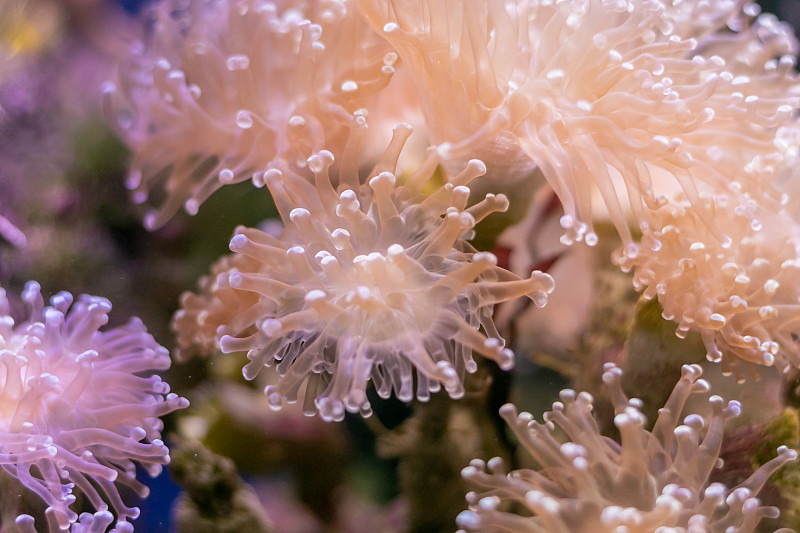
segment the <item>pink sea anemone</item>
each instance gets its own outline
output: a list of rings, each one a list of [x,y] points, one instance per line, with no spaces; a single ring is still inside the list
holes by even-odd
[[[620,434],[619,443],[601,435],[592,413],[594,400],[588,393],[564,390],[550,412],[544,414],[544,423],[536,422],[529,413],[518,414],[513,405],[508,404],[501,409],[501,414],[519,440],[522,448],[536,463],[536,467],[508,472],[499,457],[486,462],[475,460],[462,473],[477,489],[466,496],[471,509],[460,514],[457,520],[462,532],[481,533],[563,533],[608,533],[624,531],[630,533],[673,532],[704,533],[749,533],[755,531],[762,517],[778,517],[778,509],[761,505],[757,496],[771,474],[790,461],[796,460],[798,452],[781,446],[775,458],[765,464],[737,487],[729,488],[720,483],[709,483],[710,473],[718,466],[725,421],[739,414],[740,406],[735,400],[726,405],[719,396],[709,396],[712,411],[709,417],[691,413],[680,421],[687,397],[708,393],[709,384],[699,378],[701,371],[698,365],[683,366],[681,378],[660,413],[651,432],[645,429],[646,421],[641,412],[641,401],[627,398],[620,386],[621,370],[608,364],[602,378],[615,412],[614,423]],[[502,503],[516,502],[523,511],[519,514],[503,508]]]
[[[231,241],[230,249],[257,262],[258,267],[250,272],[234,269],[217,277],[216,289],[258,296],[258,301],[223,325],[218,331],[222,352],[247,351],[250,362],[244,369],[245,378],[252,379],[266,366],[276,365],[281,380],[265,390],[271,405],[278,408],[284,400],[295,401],[300,388],[307,380],[305,409],[329,420],[340,420],[346,411],[371,413],[365,390],[370,378],[380,396],[395,395],[406,402],[413,398],[416,368],[416,396],[423,400],[443,386],[453,398],[464,394],[462,376],[477,368],[472,351],[493,360],[506,370],[513,364],[513,354],[505,346],[491,318],[493,304],[526,295],[542,306],[553,286],[551,277],[537,271],[524,280],[497,266],[493,253],[475,251],[468,243],[476,223],[493,212],[506,210],[508,199],[493,195],[468,208],[469,183],[486,171],[481,161],[471,160],[462,171],[437,185],[435,152],[412,176],[396,175],[397,158],[412,128],[401,123],[381,160],[362,182],[353,161],[340,162],[336,189],[328,172],[335,160],[330,152],[321,151],[307,161],[315,179],[313,184],[288,169],[267,171],[263,178],[276,203],[287,229],[277,238],[257,229],[240,228]]]
[[[365,24],[348,2],[333,0],[287,2],[204,0],[181,2],[166,0],[151,13],[145,42],[135,44],[127,62],[121,67],[119,86],[107,85],[109,114],[134,154],[128,185],[136,202],[149,201],[156,208],[146,216],[145,225],[152,229],[164,224],[182,205],[192,214],[221,185],[243,181],[266,170],[277,159],[302,167],[309,156],[324,148],[338,152],[346,142],[354,125],[363,125],[368,119],[370,98],[390,81],[396,54]]]
[[[23,320],[14,321],[5,292],[0,288],[0,465],[6,474],[14,477],[46,503],[50,532],[67,529],[79,517],[70,507],[76,498],[73,492],[80,492],[102,516],[91,520],[105,522],[109,508],[116,517],[118,531],[133,530],[128,521],[138,516],[139,508],[126,506],[116,485],[128,486],[143,498],[149,490],[136,479],[136,464],[141,465],[153,477],[169,462],[168,450],[161,438],[162,424],[159,417],[187,406],[188,402],[169,391],[169,386],[153,373],[170,367],[169,353],[157,344],[137,318],[122,326],[100,330],[107,321],[111,305],[107,299],[83,295],[74,302],[71,294],[62,291],[52,298],[50,306],[45,307],[38,283],[29,282],[21,296],[29,311]],[[32,528],[31,519],[22,516],[20,528]]]

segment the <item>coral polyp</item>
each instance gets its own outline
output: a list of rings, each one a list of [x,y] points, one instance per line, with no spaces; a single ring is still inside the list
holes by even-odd
[[[106,85],[108,114],[135,155],[127,184],[136,202],[147,202],[154,208],[145,216],[145,225],[152,229],[160,227],[183,206],[192,215],[219,186],[243,181],[278,158],[302,165],[316,150],[341,148],[354,124],[365,122],[371,96],[387,84],[395,71],[392,65],[396,57],[361,19],[349,3],[336,0],[290,2],[236,1],[207,0],[186,2],[163,1],[151,14],[144,41],[135,45],[120,71],[119,83]]]
[[[711,233],[686,200],[667,204],[656,212],[661,230],[654,232],[635,259],[618,252],[615,258],[623,270],[632,270],[635,287],[647,298],[657,297],[663,309],[663,316],[678,323],[677,335],[684,338],[690,330],[697,330],[703,339],[709,360],[721,362],[723,371],[732,372],[742,379],[746,370],[753,371],[752,363],[776,367],[785,373],[800,364],[800,348],[796,341],[796,329],[800,314],[800,288],[797,282],[799,244],[796,225],[787,211],[771,212],[765,208],[744,212],[723,196],[707,199],[707,205],[714,224],[736,238],[737,246],[722,246]]]
[[[505,210],[509,201],[502,195],[488,195],[481,201],[467,208],[470,181],[486,172],[482,162],[474,160],[426,197],[422,191],[438,180],[434,153],[415,174],[405,177],[396,175],[396,160],[411,130],[407,124],[396,125],[393,138],[382,159],[363,182],[355,175],[340,170],[335,189],[328,172],[334,162],[331,152],[322,151],[307,161],[314,175],[314,184],[287,169],[266,171],[264,178],[287,227],[278,238],[257,229],[240,228],[230,243],[231,250],[259,263],[253,271],[234,270],[217,276],[217,290],[238,290],[244,298],[258,293],[258,301],[218,328],[222,352],[247,351],[250,362],[244,369],[245,378],[252,379],[265,367],[275,365],[281,380],[265,390],[271,405],[278,408],[284,400],[295,401],[302,384],[307,381],[305,408],[330,420],[340,420],[346,411],[370,414],[365,388],[371,379],[379,396],[386,397],[393,393],[406,402],[414,397],[414,368],[416,372],[416,396],[423,401],[443,386],[453,398],[464,395],[463,374],[477,369],[473,351],[508,369],[513,365],[513,355],[499,335],[490,315],[494,304],[526,295],[542,306],[554,285],[551,276],[536,270],[525,280],[500,267],[494,254],[476,251],[468,244],[476,223],[491,213]],[[180,312],[175,324],[187,323],[185,310]],[[345,162],[339,168],[355,168]],[[209,294],[209,306],[216,299]]]
[[[797,452],[785,446],[778,448],[776,456],[736,487],[730,488],[721,483],[708,483],[712,471],[722,465],[720,457],[725,421],[740,414],[741,406],[736,400],[726,403],[718,396],[707,397],[711,408],[708,415],[690,414],[681,420],[686,402],[693,395],[708,394],[709,384],[700,377],[702,371],[698,365],[684,365],[680,379],[658,416],[651,431],[647,430],[640,400],[626,397],[620,385],[621,369],[607,363],[602,380],[615,411],[614,423],[620,434],[619,443],[601,435],[593,414],[594,400],[590,394],[566,389],[540,424],[528,413],[519,414],[512,404],[504,405],[500,413],[519,440],[522,449],[536,461],[536,468],[508,471],[500,457],[486,463],[477,459],[463,470],[463,476],[478,488],[466,496],[471,510],[462,512],[457,519],[462,533],[495,533],[628,532],[632,533],[669,532],[749,533],[755,531],[762,518],[779,516],[778,508],[762,506],[757,496],[770,476],[787,463],[797,459]],[[516,502],[524,509],[522,514],[504,510],[501,503]]]
[[[6,293],[0,288],[0,464],[5,472],[14,477],[46,503],[49,529],[52,533],[66,529],[79,518],[70,507],[79,491],[101,515],[95,521],[110,524],[108,509],[113,510],[119,532],[133,529],[128,520],[138,517],[139,509],[123,503],[118,485],[127,486],[143,498],[150,490],[136,479],[136,464],[142,466],[153,477],[169,462],[168,450],[161,438],[162,421],[158,418],[188,405],[186,400],[169,391],[169,386],[153,373],[170,367],[168,351],[157,344],[138,318],[125,325],[101,331],[111,309],[109,301],[104,298],[83,295],[74,302],[71,293],[61,292],[53,297],[50,306],[45,307],[38,283],[29,282],[22,296],[28,310],[27,317],[17,322],[12,317]],[[32,518],[20,518],[20,527],[32,527]],[[84,525],[96,519],[87,514]]]
[[[479,154],[490,168],[514,160],[524,168],[526,155],[541,171],[563,204],[563,243],[597,243],[593,225],[598,198],[619,233],[628,255],[635,256],[638,250],[629,227],[628,214],[639,224],[648,222],[648,212],[660,206],[672,190],[682,190],[721,242],[729,238],[709,220],[699,196],[706,191],[728,192],[738,204],[749,198],[776,209],[781,196],[772,188],[774,178],[790,173],[794,160],[775,142],[783,126],[794,127],[792,117],[800,104],[795,71],[797,43],[789,28],[745,2],[663,2],[655,0],[584,0],[573,2],[471,2],[468,10],[451,1],[358,0],[365,17],[397,50],[401,61],[412,73],[433,139],[444,159],[460,159],[466,154]]]

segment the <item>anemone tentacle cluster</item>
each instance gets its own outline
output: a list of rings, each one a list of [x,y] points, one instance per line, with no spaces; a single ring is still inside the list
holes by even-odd
[[[393,74],[396,55],[360,18],[348,2],[337,0],[268,2],[261,0],[201,0],[190,2],[166,0],[153,12],[146,41],[135,45],[126,64],[120,70],[119,88],[110,83],[106,88],[108,113],[134,153],[128,185],[136,202],[148,202],[156,207],[145,216],[146,226],[153,229],[162,225],[182,207],[195,214],[203,202],[222,185],[244,181],[262,172],[277,158],[302,167],[308,157],[324,148],[336,153],[366,124],[370,98],[388,84]]]
[[[114,524],[114,515],[108,511],[99,511],[94,513],[81,513],[77,521],[72,524],[69,528],[69,533],[133,533],[133,526],[128,522],[118,522]],[[21,515],[15,520],[18,533],[38,533],[35,525],[35,520],[29,515]],[[48,521],[48,526],[50,531],[64,531],[59,526],[54,512],[51,507],[46,512],[46,517]],[[114,527],[110,530],[108,529],[113,523]]]
[[[784,372],[800,365],[800,348],[792,336],[797,330],[800,319],[800,259],[800,228],[784,210],[774,213],[759,209],[757,224],[724,196],[706,199],[714,224],[739,237],[735,246],[725,247],[718,242],[686,200],[668,204],[658,211],[660,229],[651,236],[659,242],[658,246],[643,247],[636,259],[617,254],[616,260],[624,270],[633,269],[635,285],[646,298],[658,297],[665,318],[678,322],[678,334],[681,338],[692,329],[700,330],[710,361],[721,361],[724,372],[733,372],[743,377],[742,361],[777,367]]]
[[[790,28],[746,1],[679,2],[656,0],[586,0],[575,2],[472,2],[467,10],[445,0],[418,2],[403,0],[358,0],[363,16],[396,48],[404,68],[413,72],[432,137],[444,161],[479,152],[489,168],[515,161],[525,170],[532,160],[558,196],[564,208],[562,243],[597,242],[591,221],[597,216],[597,198],[624,241],[617,260],[626,269],[638,264],[636,288],[657,288],[666,313],[680,322],[678,330],[695,329],[705,337],[711,358],[720,359],[720,350],[758,362],[798,363],[791,335],[798,299],[781,299],[788,308],[779,334],[771,324],[754,325],[754,311],[725,324],[707,318],[726,315],[713,309],[725,306],[731,294],[724,283],[704,280],[686,294],[680,291],[689,283],[661,283],[685,266],[686,252],[671,255],[661,237],[676,229],[693,236],[726,262],[735,261],[739,241],[771,241],[770,231],[790,238],[798,219],[788,211],[793,202],[784,185],[797,180],[800,85],[795,69],[798,44]],[[765,306],[763,296],[748,302],[747,295],[739,294],[755,311]],[[673,221],[669,213],[677,204],[690,213]],[[798,251],[785,250],[779,262],[798,259]],[[716,204],[724,202],[731,214],[720,216]],[[638,241],[630,227],[630,218],[644,237]],[[449,113],[451,100],[458,103],[459,113]],[[742,223],[727,225],[734,211]],[[738,271],[750,268],[745,256]],[[788,353],[777,356],[774,346]],[[690,225],[681,231],[679,221]]]
[[[252,178],[255,185],[269,184],[273,193],[328,181],[338,195],[347,187],[360,199],[374,194],[358,177],[358,154],[376,123],[366,123],[388,107],[387,95],[416,93],[400,103],[402,114],[423,114],[425,131],[436,152],[422,164],[421,175],[438,163],[452,176],[476,159],[484,162],[490,179],[511,181],[539,170],[564,206],[562,243],[596,243],[593,221],[604,208],[623,241],[615,260],[625,270],[634,270],[634,286],[662,303],[665,317],[677,320],[679,334],[695,329],[703,337],[710,357],[741,375],[740,360],[777,365],[783,370],[800,364],[796,339],[797,294],[789,277],[800,252],[795,242],[798,165],[800,79],[794,70],[798,44],[788,27],[744,0],[588,0],[549,2],[362,0],[275,1],[173,0],[154,10],[145,43],[135,47],[119,79],[122,98],[109,95],[110,112],[135,155],[129,184],[137,201],[149,200],[157,208],[146,217],[148,227],[161,226],[181,205],[193,213],[219,186]],[[215,351],[220,328],[234,323],[237,337],[261,325],[249,320],[257,304],[253,290],[243,297],[224,274],[247,255],[218,264],[199,295],[187,296],[175,321],[182,353]],[[313,211],[306,193],[297,198],[285,196],[282,218],[298,239],[311,235],[296,228]],[[732,286],[747,277],[760,286]],[[255,237],[246,231],[236,242]]]
[[[69,292],[57,293],[45,307],[38,283],[28,282],[21,297],[29,310],[23,319],[14,321],[5,291],[0,291],[0,466],[46,503],[49,532],[62,531],[72,525],[74,531],[103,531],[115,518],[117,532],[133,531],[129,520],[138,517],[139,508],[126,506],[117,486],[126,486],[144,498],[149,490],[136,479],[136,464],[140,465],[153,477],[169,462],[168,450],[161,438],[162,421],[158,418],[188,405],[186,400],[169,391],[169,386],[154,373],[170,367],[168,351],[157,344],[138,318],[118,327],[100,330],[107,322],[111,305],[107,299],[84,295],[75,300]],[[74,524],[79,517],[69,506],[77,499],[73,492],[81,492],[98,513],[81,517],[81,524]],[[32,518],[24,515],[18,520],[20,529],[30,531],[33,527]]]
[[[748,197],[777,207],[783,198],[771,186],[776,175],[790,171],[774,138],[800,105],[800,90],[793,70],[797,45],[790,29],[770,16],[755,18],[753,6],[739,2],[665,2],[658,0],[595,0],[527,3],[471,2],[468,10],[447,1],[359,0],[364,17],[394,45],[405,67],[414,72],[431,134],[444,159],[479,152],[489,166],[508,157],[506,151],[520,151],[539,167],[565,207],[563,242],[597,242],[592,226],[592,184],[624,242],[625,253],[636,256],[637,248],[628,226],[625,202],[638,223],[648,223],[647,212],[663,204],[667,190],[660,182],[667,174],[672,185],[681,189],[698,212],[704,213],[700,195],[704,192],[728,193],[741,204]],[[720,240],[728,239],[723,230],[708,224]],[[449,113],[453,100],[459,104],[459,113]],[[496,146],[496,157],[486,154]]]
[[[403,113],[424,116],[425,131],[447,173],[458,174],[470,158],[483,160],[491,180],[511,181],[539,170],[563,204],[562,243],[597,242],[592,220],[604,209],[623,240],[616,261],[626,270],[636,267],[634,285],[641,290],[657,288],[666,315],[679,321],[679,331],[696,330],[704,337],[711,359],[740,357],[753,362],[797,365],[793,318],[775,325],[752,323],[755,311],[736,317],[719,311],[733,294],[720,283],[708,281],[681,292],[686,253],[661,241],[677,221],[691,225],[681,232],[717,252],[717,259],[736,262],[738,241],[769,239],[755,234],[788,231],[767,225],[776,219],[798,224],[788,209],[794,206],[798,161],[800,82],[794,70],[798,44],[789,27],[745,1],[585,0],[574,2],[502,2],[439,0],[335,0],[290,2],[199,0],[186,3],[167,2],[154,12],[149,40],[133,52],[120,78],[122,98],[109,98],[122,133],[135,154],[129,185],[136,199],[158,206],[145,219],[150,228],[163,224],[182,204],[192,213],[218,186],[251,178],[263,184],[267,172],[288,170],[314,182],[307,158],[324,150],[350,165],[367,135],[367,121],[387,108],[386,95],[403,94]],[[727,225],[716,204],[724,202],[742,224]],[[205,352],[213,350],[213,317],[203,332]],[[738,294],[753,310],[769,307],[766,300]],[[778,302],[792,318],[794,302],[783,298]],[[669,222],[676,205],[689,214]],[[353,166],[332,172],[353,175]],[[789,263],[800,256],[783,250]],[[210,316],[223,312],[218,300]],[[725,327],[711,317],[726,316]]]
[[[180,307],[173,317],[172,328],[176,335],[177,349],[173,355],[179,360],[187,360],[194,356],[210,356],[219,350],[217,331],[219,327],[233,322],[239,314],[245,312],[258,302],[259,297],[257,293],[240,291],[233,288],[227,283],[229,276],[235,272],[256,272],[261,262],[243,254],[225,255],[212,265],[210,275],[201,277],[198,283],[199,293],[186,292],[181,295]]]
[[[641,401],[625,396],[620,384],[621,370],[607,363],[602,379],[614,408],[614,423],[621,435],[618,443],[601,435],[593,415],[593,398],[588,393],[565,390],[540,424],[528,413],[518,414],[514,405],[506,404],[500,411],[524,449],[536,462],[536,468],[508,472],[499,457],[486,462],[475,460],[463,472],[463,476],[478,488],[466,496],[471,510],[462,512],[457,520],[462,532],[478,533],[613,532],[647,533],[655,531],[734,533],[754,532],[763,517],[778,516],[777,508],[762,506],[757,497],[769,476],[786,463],[797,459],[797,452],[781,445],[775,458],[766,463],[740,485],[730,489],[720,483],[709,483],[710,473],[718,466],[725,421],[740,414],[740,405],[735,400],[726,404],[718,395],[707,398],[713,411],[709,417],[691,414],[680,420],[687,399],[694,394],[708,394],[709,384],[700,378],[701,370],[696,364],[683,366],[682,376],[659,414],[652,431],[645,430],[646,421],[641,412]],[[519,503],[526,515],[503,510],[502,503]]]
[[[323,150],[307,161],[316,178],[313,184],[288,169],[267,171],[263,178],[276,203],[286,227],[278,238],[256,229],[240,228],[230,243],[231,250],[250,259],[251,271],[239,267],[219,275],[210,294],[199,296],[215,303],[221,291],[247,298],[258,295],[258,299],[217,330],[222,352],[248,351],[249,364],[244,367],[244,376],[252,380],[264,366],[276,365],[281,381],[265,390],[270,404],[278,409],[284,400],[295,401],[300,387],[307,380],[305,410],[331,420],[340,420],[346,411],[370,414],[365,387],[371,378],[380,397],[394,393],[405,402],[414,397],[414,368],[416,372],[416,396],[423,400],[443,386],[452,397],[463,396],[462,374],[476,370],[473,351],[508,369],[513,363],[513,353],[506,348],[490,316],[493,304],[526,295],[542,307],[553,288],[552,277],[536,270],[525,280],[497,266],[497,258],[489,252],[476,252],[468,243],[476,223],[493,212],[507,209],[507,197],[493,194],[467,208],[470,181],[486,172],[484,164],[474,159],[428,196],[421,192],[437,180],[435,154],[417,173],[405,177],[396,175],[396,161],[412,128],[400,123],[382,159],[362,183],[357,174],[339,173],[335,189],[328,171],[335,161],[331,153]],[[176,316],[175,327],[192,323],[186,308]],[[344,163],[339,168],[358,168]]]

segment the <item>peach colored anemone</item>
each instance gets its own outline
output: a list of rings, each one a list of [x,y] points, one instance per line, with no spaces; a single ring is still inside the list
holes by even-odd
[[[768,226],[765,218],[779,218],[778,226],[796,225],[785,209],[792,207],[793,182],[797,177],[797,110],[800,105],[800,84],[793,69],[798,45],[789,28],[770,15],[759,15],[757,6],[741,1],[584,0],[575,2],[466,2],[462,9],[452,0],[358,0],[363,15],[398,51],[401,69],[412,70],[432,137],[442,158],[459,161],[471,154],[480,153],[495,180],[514,173],[505,167],[516,160],[527,173],[526,160],[536,164],[564,206],[562,243],[597,241],[591,224],[600,203],[621,235],[620,265],[648,265],[637,270],[636,287],[657,289],[667,314],[680,321],[680,330],[697,329],[704,335],[711,357],[719,360],[721,350],[751,361],[800,364],[790,337],[794,321],[791,309],[770,323],[755,324],[752,317],[771,299],[751,288],[741,297],[754,296],[752,307],[722,328],[719,322],[708,323],[708,317],[728,314],[709,310],[723,307],[734,291],[711,274],[693,277],[700,285],[691,288],[690,275],[677,275],[688,252],[660,242],[666,226],[679,229],[685,221],[683,249],[692,245],[690,236],[727,260],[736,262],[741,240],[755,234],[746,225],[765,227],[757,241],[773,230],[790,237],[794,229]],[[678,202],[689,214],[674,221],[663,214]],[[789,247],[780,251],[775,269],[798,258]],[[729,214],[721,217],[709,199],[725,197]],[[629,228],[630,217],[644,236],[639,243]],[[738,269],[748,270],[750,258],[742,256]],[[790,307],[797,300],[779,300]],[[785,355],[773,353],[779,344]],[[765,212],[785,213],[770,217]]]
[[[381,398],[393,393],[406,402],[416,396],[423,401],[443,386],[452,397],[464,395],[463,374],[476,371],[473,351],[508,369],[513,363],[513,353],[504,346],[491,318],[493,304],[526,295],[542,306],[554,285],[549,275],[536,271],[524,280],[497,266],[494,254],[475,251],[468,243],[476,223],[493,212],[505,210],[509,202],[503,195],[491,195],[468,208],[469,183],[486,170],[481,161],[471,160],[459,174],[447,177],[428,197],[421,192],[437,183],[435,151],[413,175],[397,176],[396,162],[412,128],[400,123],[382,159],[362,182],[357,175],[357,165],[342,162],[334,189],[329,171],[335,160],[330,152],[322,151],[307,161],[316,178],[313,184],[286,168],[269,170],[263,178],[276,203],[287,229],[278,238],[256,229],[240,228],[231,241],[231,249],[259,264],[253,271],[234,269],[217,277],[216,288],[259,300],[218,329],[222,352],[247,351],[249,360],[243,374],[251,380],[266,366],[275,366],[281,379],[265,391],[272,406],[278,409],[284,401],[296,402],[299,389],[306,383],[305,408],[310,415],[318,411],[325,420],[341,420],[347,410],[368,415],[371,411],[366,394],[367,382],[371,380]],[[214,292],[203,297],[215,301]]]
[[[442,0],[359,0],[359,7],[366,19],[395,47],[404,67],[413,71],[432,137],[444,159],[480,156],[490,170],[515,158],[525,167],[526,159],[538,166],[564,205],[564,243],[597,241],[593,229],[592,188],[596,188],[625,245],[625,253],[635,256],[638,249],[628,228],[628,210],[638,224],[647,222],[646,212],[663,204],[666,194],[675,186],[683,192],[721,242],[730,238],[708,220],[699,197],[701,191],[730,192],[740,203],[749,198],[776,207],[784,199],[771,186],[776,176],[790,171],[783,151],[775,142],[776,133],[800,104],[800,90],[793,69],[797,47],[789,29],[770,16],[754,17],[754,8],[741,2],[664,2],[657,0],[586,0],[575,2],[518,3]],[[653,179],[654,172],[669,175],[670,188]]]
[[[243,254],[236,254],[222,257],[211,266],[211,274],[200,278],[197,293],[186,292],[181,295],[180,308],[174,315],[171,326],[176,335],[177,349],[174,357],[183,361],[195,356],[210,356],[219,350],[217,332],[219,327],[232,322],[240,314],[258,302],[259,298],[258,294],[235,290],[227,284],[228,276],[235,272],[256,272],[260,265],[259,261]]]
[[[593,399],[589,393],[563,389],[552,410],[544,414],[544,423],[537,422],[528,412],[519,414],[510,403],[501,408],[501,414],[519,441],[523,452],[535,461],[536,468],[508,471],[499,457],[486,462],[476,460],[463,470],[463,477],[477,489],[467,495],[470,509],[461,513],[457,519],[461,532],[479,533],[609,533],[623,531],[631,533],[672,532],[697,533],[752,533],[763,518],[779,516],[778,508],[761,506],[757,496],[769,476],[789,461],[797,460],[797,452],[782,446],[776,456],[739,485],[731,489],[720,483],[709,483],[709,475],[718,464],[725,422],[739,413],[740,405],[734,401],[725,404],[719,396],[708,397],[712,410],[709,416],[691,414],[680,420],[686,399],[695,394],[708,394],[709,384],[699,378],[701,371],[698,365],[684,365],[681,378],[659,414],[652,431],[647,431],[640,400],[627,398],[620,387],[621,370],[607,363],[602,379],[614,408],[614,423],[620,434],[619,443],[601,435],[593,416]],[[520,514],[503,505],[512,502],[525,512]]]
[[[742,378],[741,360],[776,367],[785,372],[800,365],[800,348],[793,336],[800,322],[800,226],[785,211],[773,212],[750,205],[756,212],[748,212],[733,204],[727,196],[705,198],[707,212],[711,213],[713,224],[736,237],[736,244],[728,247],[722,246],[686,200],[665,205],[655,213],[659,230],[645,238],[653,240],[634,259],[617,252],[615,259],[624,270],[634,269],[634,286],[648,298],[658,297],[665,318],[678,322],[678,335],[682,337],[690,330],[700,331],[711,361],[722,361],[724,372],[734,371]]]
[[[365,24],[348,2],[337,0],[267,2],[262,0],[195,0],[188,2],[166,0],[150,13],[145,42],[133,44],[130,55],[120,69],[118,85],[107,84],[107,113],[134,154],[127,185],[137,203],[147,202],[155,207],[144,218],[147,228],[161,227],[182,205],[189,213],[196,213],[202,203],[222,185],[244,181],[267,170],[277,159],[302,168],[307,158],[324,147],[336,153],[345,148],[352,127],[366,124],[372,96],[390,82],[396,54]]]
[[[83,295],[74,302],[71,294],[62,291],[52,298],[50,306],[45,306],[37,283],[29,282],[21,296],[29,312],[18,322],[11,315],[5,292],[0,288],[0,464],[7,475],[11,475],[46,503],[47,529],[52,533],[66,529],[79,518],[70,507],[79,491],[100,515],[95,518],[84,517],[83,524],[106,522],[110,510],[120,533],[133,531],[129,520],[138,517],[139,509],[124,504],[118,486],[125,486],[144,498],[149,489],[136,479],[136,465],[141,466],[153,477],[169,462],[168,450],[161,438],[162,423],[159,417],[187,406],[189,402],[168,391],[169,387],[154,372],[170,368],[169,353],[155,342],[138,318],[116,328],[100,329],[107,321],[111,306],[107,299]],[[22,532],[33,530],[33,519],[23,514],[17,521]]]

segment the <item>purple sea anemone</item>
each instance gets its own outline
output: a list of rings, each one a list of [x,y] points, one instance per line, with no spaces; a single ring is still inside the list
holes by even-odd
[[[155,477],[169,461],[168,450],[161,438],[162,423],[158,417],[188,406],[187,400],[169,392],[169,386],[153,373],[170,367],[168,351],[156,343],[139,319],[134,318],[122,326],[99,330],[107,322],[111,304],[106,298],[82,295],[75,302],[69,292],[61,292],[52,297],[50,306],[45,307],[38,283],[29,282],[21,295],[29,312],[23,320],[14,321],[5,291],[0,288],[0,467],[47,503],[48,530],[61,531],[77,521],[79,517],[70,507],[79,491],[102,516],[80,522],[108,522],[106,511],[113,510],[119,532],[132,530],[127,520],[136,518],[140,511],[123,503],[118,485],[125,485],[144,498],[149,489],[136,480],[136,463]],[[32,519],[25,514],[18,519],[21,528],[33,528]]]

